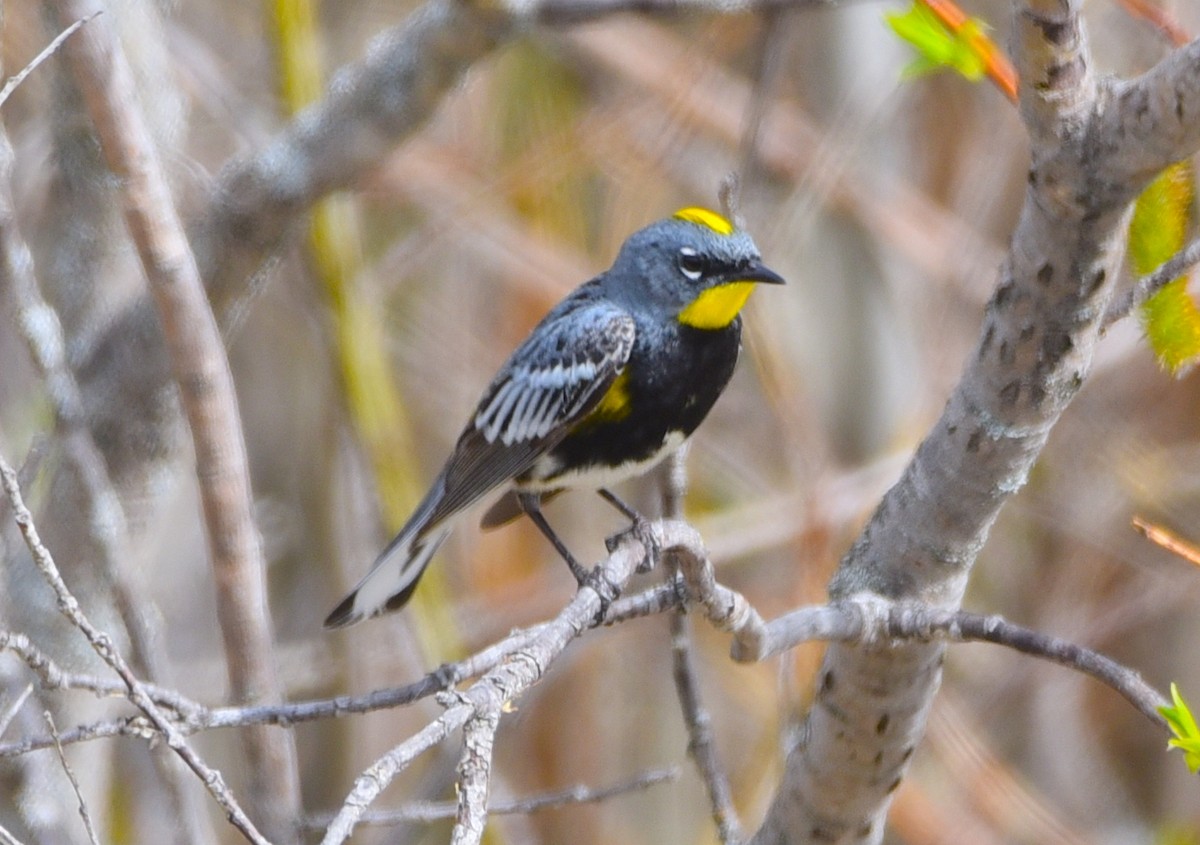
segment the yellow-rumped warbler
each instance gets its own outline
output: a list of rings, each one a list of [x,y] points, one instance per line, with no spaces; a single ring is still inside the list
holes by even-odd
[[[764,265],[750,236],[719,214],[702,208],[686,208],[629,236],[612,267],[572,292],[544,318],[504,364],[484,394],[451,455],[420,505],[363,579],[325,620],[326,627],[338,628],[405,605],[425,568],[464,510],[500,486],[511,486],[482,522],[487,528],[526,512],[557,549],[581,583],[589,576],[549,527],[540,510],[541,500],[569,488],[595,489],[636,522],[640,518],[604,488],[645,471],[683,443],[705,417],[731,377],[740,351],[741,323],[739,313],[756,283],[782,284],[783,279]]]

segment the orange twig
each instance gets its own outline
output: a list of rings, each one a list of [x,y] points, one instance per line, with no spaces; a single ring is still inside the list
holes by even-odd
[[[1004,53],[993,40],[979,30],[968,36],[971,47],[983,60],[987,75],[1006,97],[1015,103],[1017,98],[1018,75],[1012,64]],[[953,0],[919,0],[936,15],[943,25],[956,34],[970,22],[970,18],[963,12]],[[1137,3],[1142,0],[1130,0]]]
[[[1177,47],[1182,46],[1190,42],[1191,36],[1165,9],[1147,0],[1119,0],[1131,17],[1143,19],[1155,27],[1170,42]]]
[[[1195,565],[1200,567],[1200,549],[1167,529],[1149,522],[1140,517],[1135,516],[1132,521],[1133,526],[1138,532],[1157,545]]]

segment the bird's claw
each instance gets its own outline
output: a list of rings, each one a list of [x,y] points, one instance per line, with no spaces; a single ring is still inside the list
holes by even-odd
[[[646,573],[653,569],[661,554],[661,547],[653,523],[637,514],[633,519],[630,527],[607,538],[605,542],[608,551],[611,555],[626,537],[632,536],[644,548],[644,556],[635,569],[639,573]]]

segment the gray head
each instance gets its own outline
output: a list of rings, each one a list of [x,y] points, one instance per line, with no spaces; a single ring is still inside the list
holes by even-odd
[[[756,283],[782,284],[783,279],[763,265],[758,250],[750,236],[716,213],[703,208],[684,208],[671,217],[652,224],[630,235],[605,279],[611,295],[630,304],[652,302],[667,309],[685,324],[707,329],[723,328],[733,320]]]

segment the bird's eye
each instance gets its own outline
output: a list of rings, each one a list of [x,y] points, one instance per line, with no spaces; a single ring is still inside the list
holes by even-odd
[[[682,247],[680,250],[679,261],[679,267],[681,272],[688,278],[694,281],[699,279],[703,273],[706,265],[704,259],[693,249],[689,247]]]

